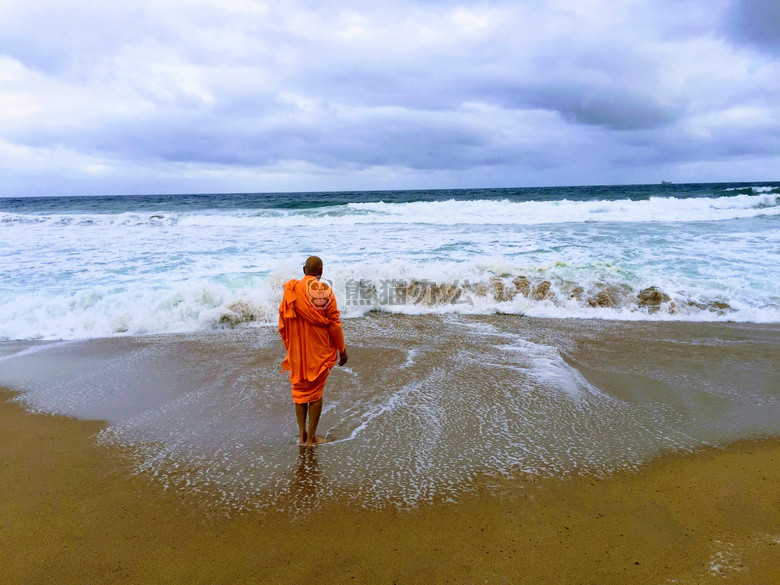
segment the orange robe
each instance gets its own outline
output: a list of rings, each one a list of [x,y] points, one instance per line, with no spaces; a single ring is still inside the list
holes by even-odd
[[[310,282],[314,277],[308,275],[300,280],[290,280],[284,286],[284,295],[279,311],[279,331],[288,353],[282,363],[282,371],[288,371],[292,385],[292,395],[295,403],[303,404],[319,400],[322,396],[325,383],[331,369],[338,360],[338,351],[345,351],[345,344],[340,316],[332,290],[324,282],[316,283]]]

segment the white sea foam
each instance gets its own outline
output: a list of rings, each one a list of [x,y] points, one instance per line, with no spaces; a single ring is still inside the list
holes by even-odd
[[[504,318],[487,319],[456,316],[414,319],[378,315],[350,323],[350,368],[334,368],[328,380],[327,397],[319,428],[333,443],[319,449],[298,449],[287,377],[278,370],[284,352],[276,332],[269,328],[251,331],[89,340],[70,344],[47,344],[41,351],[21,353],[1,363],[0,382],[23,391],[18,398],[32,410],[108,421],[97,440],[131,455],[139,472],[188,498],[226,511],[260,509],[307,512],[337,498],[372,508],[395,506],[408,508],[457,497],[474,488],[473,479],[522,472],[537,474],[601,473],[637,465],[665,449],[687,449],[777,432],[779,404],[770,354],[774,340],[760,331],[746,336],[744,328],[712,327],[706,339],[723,347],[714,352],[690,338],[691,328],[583,324],[583,329]],[[647,348],[624,359],[615,339]],[[613,384],[588,381],[594,367]],[[638,381],[625,387],[626,374]]]
[[[693,278],[645,269],[630,269],[609,263],[574,265],[561,262],[546,266],[518,266],[497,259],[493,261],[426,263],[398,260],[385,264],[364,263],[331,265],[325,276],[331,280],[344,318],[358,317],[371,310],[408,314],[443,313],[486,314],[501,312],[553,318],[598,318],[632,320],[666,320],[779,322],[778,281],[773,282],[771,273],[763,274],[763,281],[754,278],[751,286],[738,265],[731,274],[722,269],[710,278]],[[116,335],[205,330],[276,322],[283,283],[298,271],[282,268],[266,276],[228,280],[208,276],[172,279],[166,272],[147,274],[148,283],[132,277],[122,286],[98,285],[51,293],[0,294],[0,337],[7,339],[74,339]],[[639,296],[642,290],[655,286],[660,297],[656,303],[643,303]]]
[[[759,193],[780,193],[780,187],[774,186],[753,186],[751,187],[740,187],[726,188],[725,191],[730,192],[748,192],[756,194]]]
[[[310,226],[314,220],[318,226],[373,224],[421,224],[444,225],[470,224],[489,225],[532,225],[595,222],[681,222],[716,221],[780,214],[780,196],[776,189],[755,187],[753,193],[730,196],[689,198],[653,197],[647,200],[557,201],[455,200],[428,202],[387,203],[383,202],[351,203],[345,205],[295,210],[266,209],[225,211],[221,210],[189,212],[128,212],[117,214],[60,214],[38,215],[0,213],[0,224],[22,224],[89,227],[95,226],[130,227],[134,226],[171,227],[220,227],[272,228]]]
[[[504,224],[527,225],[593,222],[659,222],[710,221],[734,219],[766,214],[780,214],[780,195],[767,194],[763,195],[743,195],[714,198],[694,198],[684,199],[655,197],[644,201],[619,200],[615,201],[566,201],[521,202],[499,201],[471,201],[423,202],[392,204],[382,202],[349,204],[356,211],[369,211],[379,215],[379,222],[455,224]]]
[[[715,198],[543,202],[451,201],[388,204],[379,202],[296,210],[247,210],[54,215],[0,214],[0,248],[5,251],[0,277],[0,339],[74,339],[115,335],[190,331],[275,322],[283,282],[301,274],[301,261],[313,252],[323,257],[345,317],[357,317],[373,309],[404,313],[511,313],[550,317],[780,322],[780,195],[768,192]],[[647,287],[658,287],[660,302],[644,304],[638,296]],[[519,276],[528,279],[527,291],[514,282]]]
[[[404,278],[375,266],[363,281],[375,283],[375,289],[367,293],[356,291],[356,282],[365,274],[343,266],[333,284],[344,318],[359,317],[372,310],[406,314],[478,314],[509,313],[552,318],[592,318],[630,320],[660,320],[780,322],[780,309],[775,305],[763,306],[746,302],[722,290],[712,290],[709,297],[702,290],[695,294],[670,287],[659,289],[670,298],[657,304],[641,304],[638,295],[641,285],[616,280],[609,284],[598,278],[598,273],[589,279],[574,283],[555,276],[557,270],[549,269],[532,276],[530,296],[517,292],[512,277],[499,278],[489,272],[474,270],[466,273],[464,278],[424,281],[430,272],[408,269]],[[0,304],[0,334],[6,339],[76,339],[117,335],[180,332],[271,324],[276,323],[284,275],[278,273],[250,286],[233,289],[218,283],[201,280],[179,283],[169,288],[141,287],[112,292],[104,288],[52,296],[26,295]],[[424,297],[424,288],[442,285],[449,289],[459,282],[460,295],[454,303],[447,297]],[[411,289],[404,300],[382,297],[383,282],[403,283],[399,287]],[[551,283],[546,296],[536,299],[532,293],[545,282]],[[614,301],[613,307],[596,305],[606,290]],[[504,296],[498,296],[494,287],[497,282],[503,283]],[[418,289],[413,288],[415,272],[424,286]],[[581,289],[578,299],[571,295],[574,288]]]
[[[659,446],[685,445],[688,439],[668,423],[673,421],[657,407],[636,407],[601,393],[565,362],[555,348],[522,340],[520,336],[477,324],[452,321],[442,331],[442,337],[416,348],[426,359],[412,372],[402,364],[415,330],[383,328],[387,338],[355,330],[355,346],[381,344],[389,358],[377,369],[365,361],[351,373],[336,368],[329,383],[329,409],[322,414],[322,432],[334,441],[308,461],[283,445],[292,436],[287,400],[279,393],[268,355],[259,365],[254,358],[250,376],[234,376],[243,363],[220,367],[226,374],[217,382],[193,391],[191,383],[180,383],[183,393],[142,413],[121,417],[99,436],[103,444],[123,446],[136,455],[140,470],[184,493],[209,494],[210,503],[237,509],[311,509],[333,497],[346,497],[365,507],[412,507],[461,494],[476,475],[508,473],[519,469],[531,473],[571,473],[578,469],[602,470],[635,464]],[[81,393],[83,379],[56,394],[76,394],[93,408],[110,408]],[[51,403],[52,395],[34,390],[24,398],[31,405]],[[201,362],[178,375],[195,380],[212,365]],[[460,335],[460,327],[481,331],[486,338],[477,340]],[[159,360],[169,342],[165,339],[147,359]],[[452,346],[453,339],[466,340],[461,350],[440,352]],[[657,438],[654,427],[662,425],[672,438]],[[206,342],[192,341],[188,351],[206,350]],[[261,344],[274,343],[275,335],[262,333]],[[166,355],[172,369],[178,360]]]

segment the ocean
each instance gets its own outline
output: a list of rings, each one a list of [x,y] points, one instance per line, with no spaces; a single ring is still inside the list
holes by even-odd
[[[0,199],[0,244],[3,250],[0,278],[0,340],[62,340],[254,326],[276,322],[282,282],[301,275],[301,266],[308,255],[321,255],[345,318],[359,317],[372,310],[396,313],[514,314],[552,318],[780,322],[780,183],[749,183],[326,193],[72,197]]]
[[[780,183],[762,183],[389,192],[33,198],[0,199],[0,241],[4,249],[0,286],[0,386],[11,388],[30,411],[107,421],[96,442],[130,457],[136,472],[217,514],[268,511],[307,512],[336,501],[373,509],[418,507],[458,501],[502,476],[600,474],[639,467],[661,453],[780,435]],[[326,387],[320,431],[331,443],[299,451],[288,377],[279,370],[285,352],[275,328],[283,282],[300,276],[304,259],[313,253],[322,257],[343,316],[350,362],[332,370]]]

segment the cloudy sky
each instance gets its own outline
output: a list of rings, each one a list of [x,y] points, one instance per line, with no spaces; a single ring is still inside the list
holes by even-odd
[[[780,180],[780,2],[776,0],[655,0],[375,1],[131,0],[116,3],[87,0],[1,0],[0,5],[0,196],[37,195],[334,190],[562,185],[712,181]]]

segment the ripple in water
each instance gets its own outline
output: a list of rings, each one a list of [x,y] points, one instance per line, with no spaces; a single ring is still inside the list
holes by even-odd
[[[451,323],[421,346],[415,328],[372,333],[369,323],[350,346],[351,368],[335,369],[329,379],[320,429],[333,442],[317,449],[298,449],[288,383],[274,362],[258,364],[226,383],[194,390],[142,414],[109,426],[99,437],[102,444],[129,447],[135,455],[139,470],[160,480],[169,489],[179,489],[217,506],[238,510],[256,509],[304,511],[336,498],[369,508],[397,507],[406,508],[454,499],[471,489],[477,476],[521,472],[565,475],[581,471],[602,472],[638,463],[660,448],[690,446],[691,440],[674,429],[677,413],[660,405],[632,405],[600,392],[564,361],[554,347],[529,342],[516,335],[501,333],[488,326]],[[277,343],[272,334],[264,342]]]
[[[221,511],[274,510],[302,513],[337,499],[368,508],[408,508],[456,499],[475,488],[478,477],[519,473],[565,475],[581,473],[602,473],[639,464],[665,450],[690,448],[780,430],[780,398],[772,358],[778,348],[776,330],[680,325],[544,321],[506,315],[487,317],[377,315],[346,322],[351,357],[348,367],[334,369],[327,384],[320,431],[333,442],[317,448],[299,448],[288,378],[279,371],[284,349],[274,328],[210,333],[119,338],[40,346],[5,356],[0,364],[0,382],[26,391],[19,397],[31,410],[108,420],[97,440],[131,455],[137,470],[186,497]],[[588,381],[597,367],[604,391]]]

